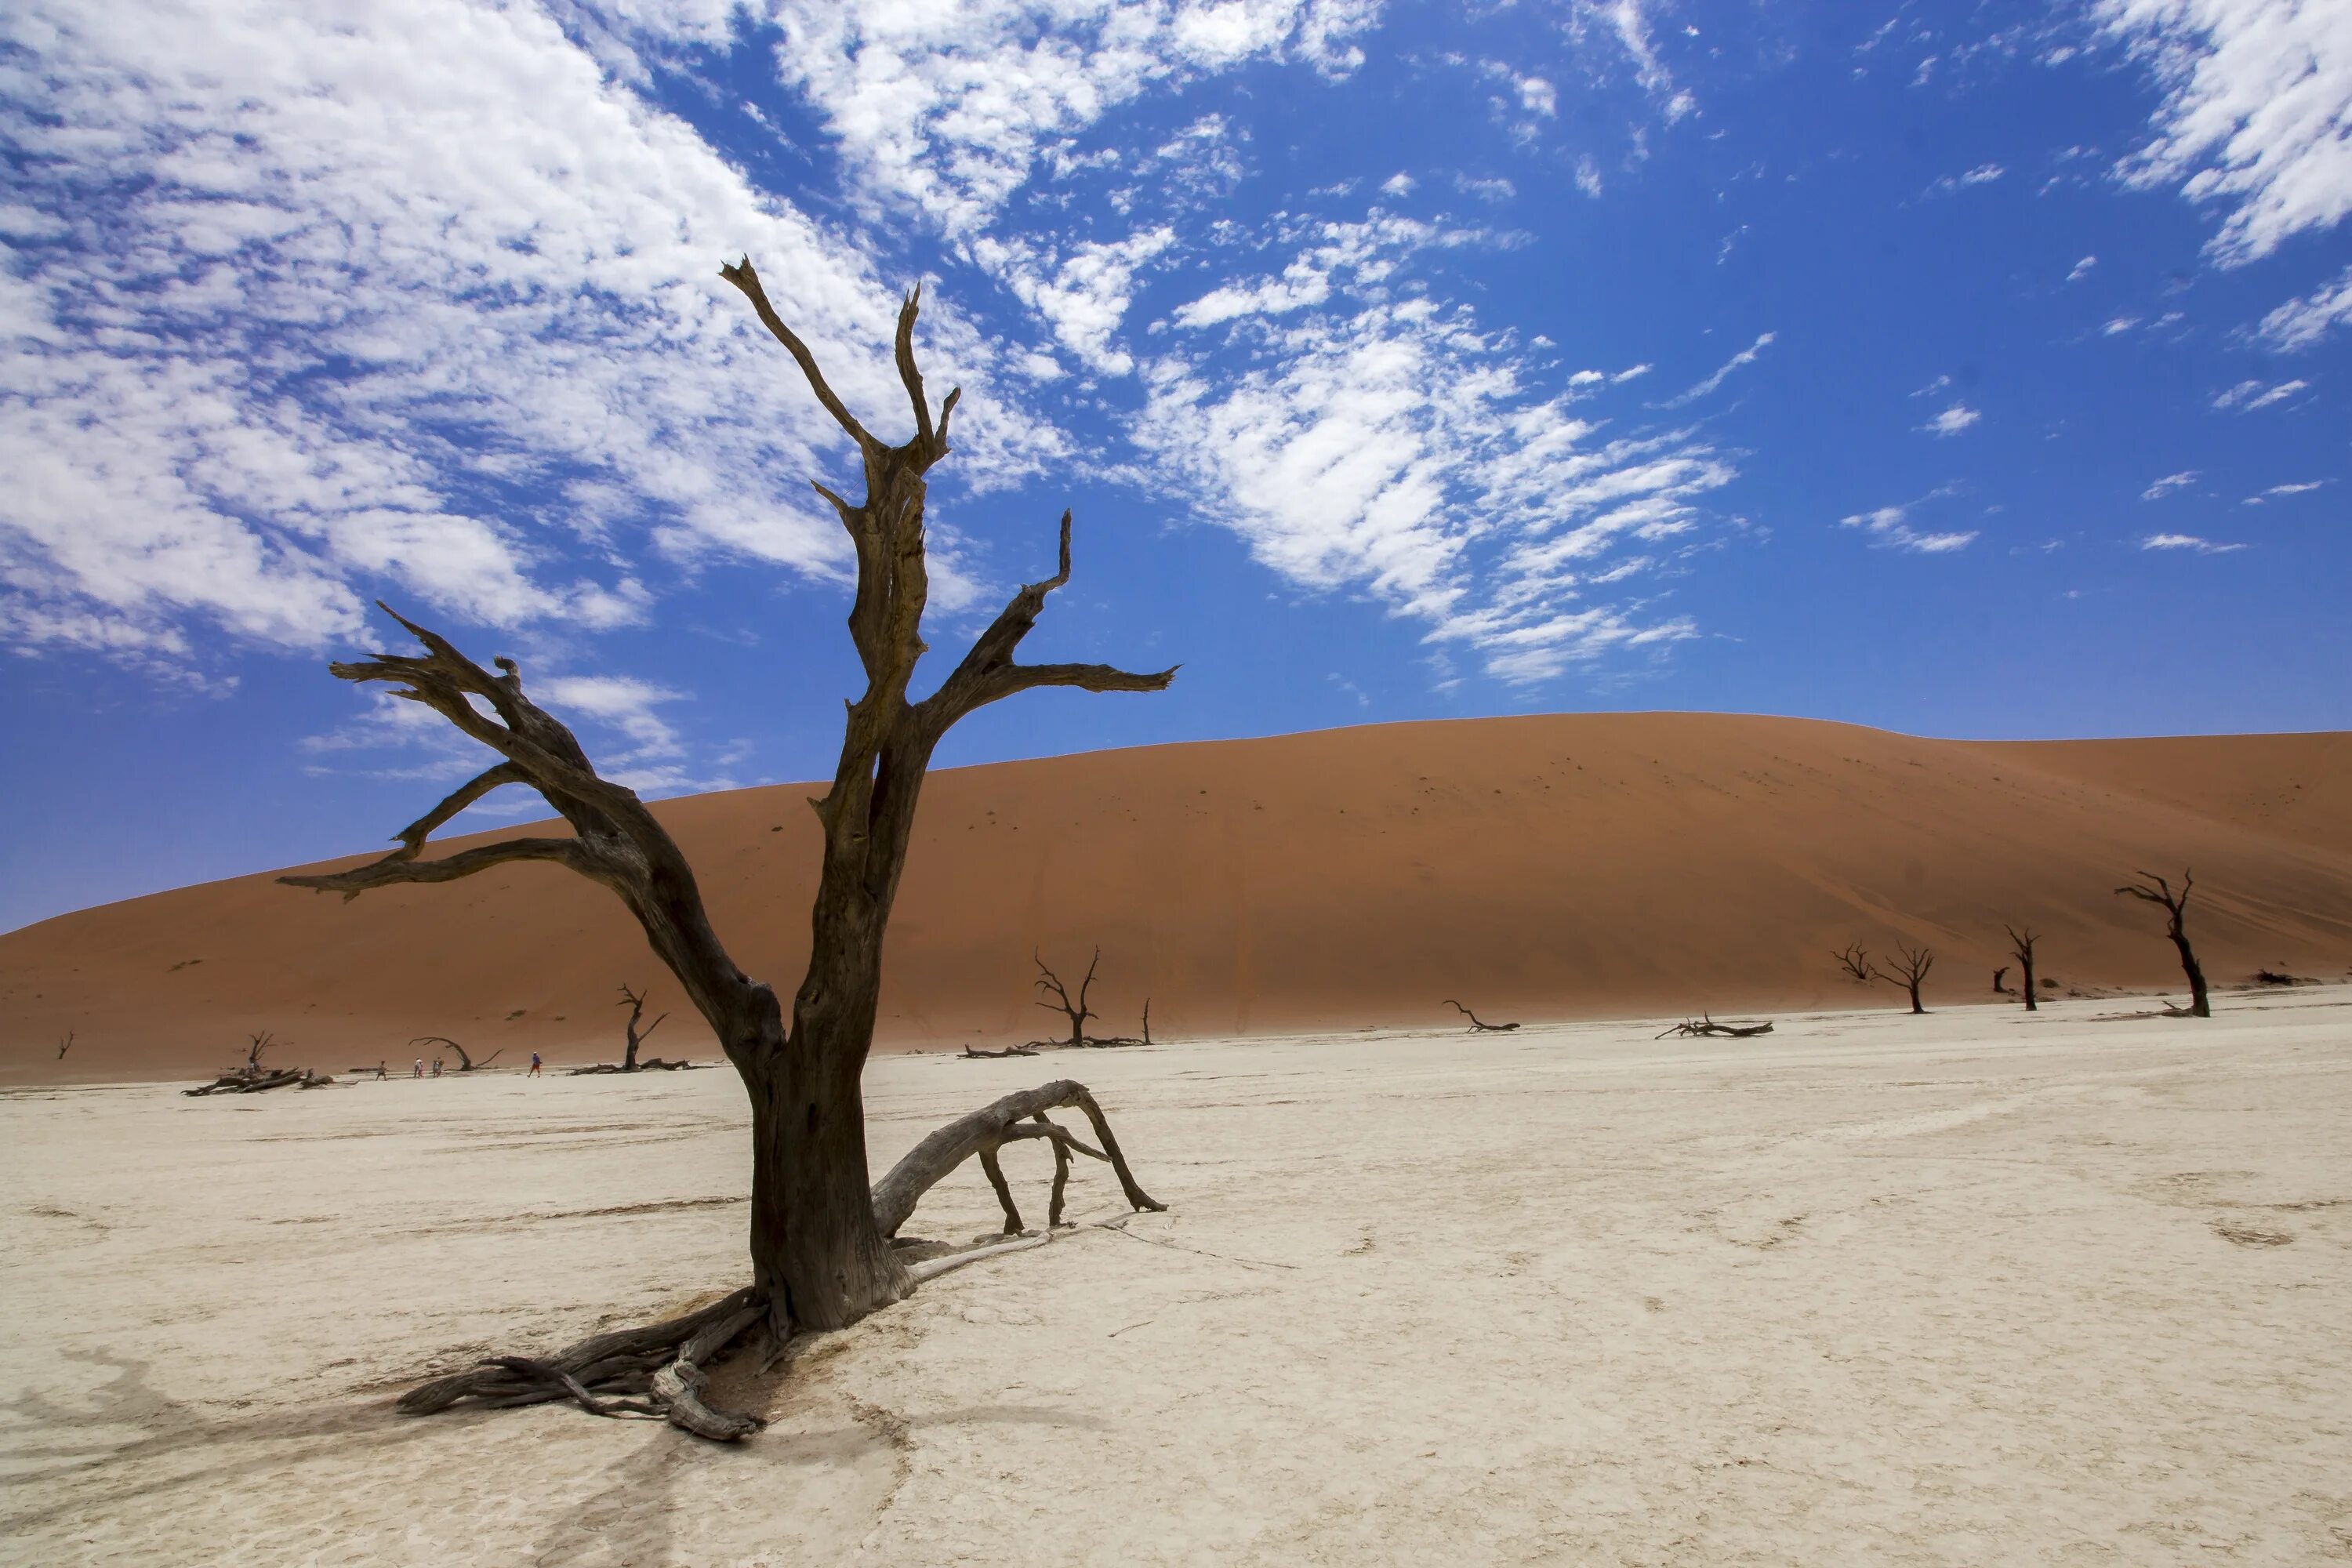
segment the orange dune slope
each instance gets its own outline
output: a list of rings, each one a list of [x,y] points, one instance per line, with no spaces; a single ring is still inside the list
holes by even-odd
[[[2006,920],[2042,931],[2042,971],[2069,987],[2179,988],[2159,912],[2111,892],[2135,868],[2197,873],[2189,930],[2217,985],[2243,982],[2261,964],[2335,980],[2352,965],[2352,733],[1990,744],[1926,740],[1811,720],[1691,714],[1605,714],[1394,724],[1253,741],[1175,745],[944,771],[930,777],[890,940],[880,1042],[891,1047],[950,1047],[1051,1034],[1056,1019],[1033,1006],[1034,952],[1074,980],[1100,946],[1097,1032],[1135,1034],[1147,998],[1157,1037],[1458,1024],[1444,1000],[1458,997],[1489,1018],[1549,1018],[1899,1003],[1898,992],[1843,980],[1829,955],[1849,941],[1931,944],[1930,1005],[1989,1001]],[[535,1047],[562,1061],[617,1056],[616,985],[648,985],[673,1016],[651,1048],[709,1054],[713,1045],[609,894],[555,868],[516,865],[456,885],[386,889],[349,903],[247,876],[69,914],[0,937],[0,1082],[198,1076],[234,1063],[247,1030],[276,1030],[285,1061],[331,1068],[411,1058],[413,1037],[452,1036],[509,1065]],[[817,840],[804,785],[680,798],[656,808],[698,867],[715,922],[740,964],[789,992],[803,963]],[[70,1028],[78,1044],[61,1063],[53,1044]]]

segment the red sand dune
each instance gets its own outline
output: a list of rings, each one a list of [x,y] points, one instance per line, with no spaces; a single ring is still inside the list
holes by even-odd
[[[2041,968],[2068,986],[2179,989],[2159,912],[2110,891],[2136,868],[2198,874],[2189,929],[2216,985],[2243,983],[2260,964],[2336,980],[2352,965],[2352,733],[1984,744],[1917,739],[1846,725],[1764,717],[1634,713],[1394,724],[1262,740],[1174,745],[946,771],[930,777],[890,942],[881,1037],[887,1047],[955,1047],[1050,1033],[1055,1019],[1032,1006],[1033,949],[1069,976],[1099,943],[1098,1031],[1132,1034],[1147,995],[1160,1037],[1448,1024],[1454,996],[1490,1018],[1549,1018],[1899,1003],[1896,990],[1843,980],[1829,954],[1846,942],[1931,943],[1930,1005],[1988,1002],[2005,919],[2044,932]],[[248,876],[84,910],[0,936],[0,1082],[199,1076],[234,1063],[247,1030],[278,1031],[287,1061],[332,1068],[409,1057],[412,1036],[457,1036],[472,1050],[578,1060],[617,1056],[616,984],[648,984],[672,1015],[651,1049],[709,1054],[713,1045],[610,894],[553,868],[516,866],[455,885],[377,891],[350,904]],[[817,838],[803,785],[682,798],[657,807],[698,868],[716,924],[740,964],[788,993],[800,980]],[[53,1042],[70,1027],[79,1043],[60,1064]]]

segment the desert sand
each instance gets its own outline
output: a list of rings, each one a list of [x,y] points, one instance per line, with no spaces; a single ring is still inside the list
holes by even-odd
[[[1031,992],[1035,951],[1072,977],[1101,946],[1097,1031],[1134,1034],[1148,998],[1155,1034],[1178,1038],[1450,1022],[1449,996],[1488,1015],[1545,1020],[1865,1004],[1828,957],[1850,941],[1931,944],[1933,1001],[1989,1001],[2006,920],[2042,931],[2042,972],[2076,992],[2179,988],[2159,913],[2111,894],[2136,867],[2199,877],[2190,930],[2216,984],[2243,983],[2258,965],[2339,981],[2352,963],[2352,733],[2017,743],[1939,742],[1820,721],[1719,715],[1607,713],[1386,725],[1264,740],[1166,746],[938,772],[929,780],[887,955],[882,1047],[987,1045],[1051,1031]],[[333,1070],[412,1056],[412,1037],[447,1035],[509,1064],[537,1047],[559,1062],[618,1058],[618,984],[652,986],[655,1009],[677,1008],[677,990],[611,895],[553,867],[511,867],[451,886],[385,889],[349,904],[253,876],[89,910],[0,936],[0,1084],[211,1076],[238,1059],[247,1032],[269,1029],[289,1044],[271,1059]],[[657,808],[696,863],[715,924],[740,964],[789,994],[804,965],[816,828],[800,784],[678,799]],[[709,1035],[679,1008],[654,1048],[712,1056]]]
[[[559,1408],[404,1419],[384,1401],[425,1371],[682,1307],[739,1282],[748,1118],[733,1075],[401,1081],[257,1099],[186,1100],[164,1086],[21,1089],[0,1097],[0,1289],[13,1329],[0,1349],[0,1560],[26,1563],[797,1564],[1320,1563],[2312,1564],[2352,1552],[2352,987],[2223,997],[2210,1022],[2172,1021],[2094,1000],[2022,1010],[1797,1013],[1755,1041],[1653,1041],[1654,1024],[1571,1024],[1490,1037],[1410,1031],[1247,1039],[981,1063],[936,1055],[877,1057],[866,1076],[877,1167],[940,1120],[1009,1089],[1075,1070],[1095,1085],[1164,1213],[970,1266],[754,1381],[723,1369],[719,1394],[774,1419],[737,1448]],[[910,1230],[957,1241],[996,1230],[994,1200],[970,1167],[932,1192]],[[1021,1198],[1042,1216],[1045,1160],[1009,1158]],[[1075,1214],[1112,1213],[1117,1188],[1085,1169]]]

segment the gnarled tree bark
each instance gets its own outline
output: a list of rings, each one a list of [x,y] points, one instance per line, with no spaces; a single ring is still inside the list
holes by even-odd
[[[1458,1001],[1446,998],[1446,1005],[1453,1006],[1470,1020],[1470,1027],[1472,1033],[1517,1031],[1521,1026],[1518,1022],[1490,1024],[1479,1019],[1475,1014]]]
[[[884,942],[929,762],[949,728],[978,708],[1042,686],[1143,693],[1165,689],[1176,670],[1140,674],[1093,664],[1020,664],[1015,656],[1052,593],[1070,580],[1070,513],[1062,514],[1056,574],[1020,589],[931,695],[910,700],[929,586],[923,529],[928,470],[949,453],[948,426],[960,394],[951,390],[933,417],[913,348],[920,290],[906,298],[897,322],[895,359],[915,422],[909,439],[892,446],[872,435],[833,392],[811,352],[774,310],[749,258],[720,270],[797,363],[816,399],[856,447],[866,494],[856,503],[816,483],[850,538],[857,568],[848,626],[866,685],[848,708],[836,773],[827,793],[810,801],[824,836],[808,966],[787,1016],[773,989],[740,970],[711,927],[693,870],[668,833],[632,791],[600,776],[571,731],[525,696],[519,666],[504,658],[487,672],[439,635],[394,614],[425,651],[331,665],[340,679],[388,684],[396,695],[425,705],[501,759],[398,834],[399,848],[366,867],[282,880],[351,897],[388,885],[455,880],[502,864],[551,862],[602,884],[624,902],[742,1078],[751,1103],[751,1289],[773,1333],[840,1328],[907,1295],[915,1279],[895,1255],[869,1190],[860,1080],[877,1013]],[[571,826],[570,837],[513,838],[425,860],[426,837],[478,798],[509,784],[535,789]],[[691,1359],[672,1357],[670,1418],[698,1430],[674,1390],[693,1384]],[[910,1208],[913,1195],[895,1170],[883,1184]],[[670,1334],[647,1353],[686,1349],[688,1338]],[[945,1174],[941,1155],[919,1168]]]

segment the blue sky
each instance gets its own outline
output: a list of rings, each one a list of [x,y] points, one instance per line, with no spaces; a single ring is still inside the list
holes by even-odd
[[[922,279],[931,385],[965,387],[958,453],[934,475],[935,662],[1050,559],[1055,516],[1076,508],[1078,566],[1031,651],[1185,670],[1161,698],[1044,693],[985,710],[950,740],[949,763],[1390,720],[1586,709],[1724,709],[1834,718],[1937,735],[2018,737],[2346,727],[2352,268],[2352,8],[2275,0],[2102,0],[2067,5],[1211,0],[631,0],[627,5],[21,0],[0,14],[0,928],[131,893],[370,846],[479,765],[423,713],[330,680],[326,658],[391,642],[365,606],[380,595],[483,657],[507,651],[614,773],[651,795],[823,775],[854,673],[843,630],[845,545],[805,479],[845,479],[847,450],[716,269],[746,252],[870,424],[905,419],[883,347],[898,290]],[[464,825],[528,809],[513,791]]]

